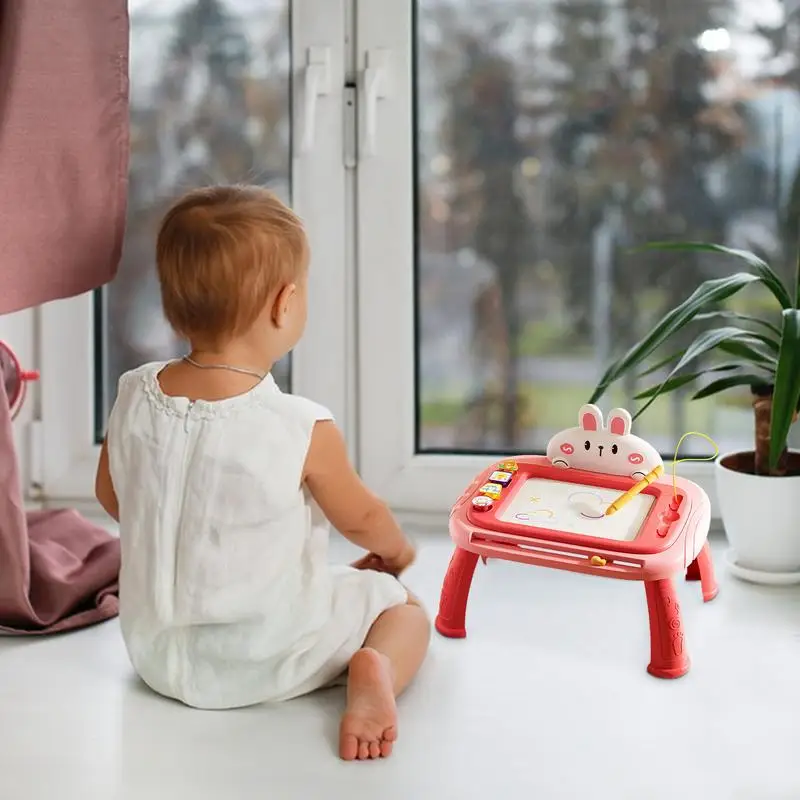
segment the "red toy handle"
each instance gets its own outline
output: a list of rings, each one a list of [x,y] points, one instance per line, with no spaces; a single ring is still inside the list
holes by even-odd
[[[34,371],[21,371],[19,377],[23,382],[27,382],[39,380],[41,374],[37,371],[33,370]]]

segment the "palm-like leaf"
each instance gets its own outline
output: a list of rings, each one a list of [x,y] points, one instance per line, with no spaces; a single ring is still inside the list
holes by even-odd
[[[640,249],[679,252],[703,252],[731,256],[745,262],[754,276],[757,276],[773,295],[783,309],[793,307],[793,303],[789,293],[780,278],[764,260],[751,252],[715,244],[695,242],[654,242],[646,245]]]
[[[800,308],[800,242],[798,242],[797,255],[796,267],[795,274],[795,308]]]
[[[778,338],[775,342],[775,350],[778,351],[778,342],[781,336],[781,331],[779,327],[768,321],[754,316],[733,311],[721,310],[718,310],[699,314],[695,317],[695,321],[715,320],[716,319],[740,323],[749,323],[756,326],[761,327],[773,334]]]
[[[760,349],[757,342],[748,341],[742,337],[742,339],[725,341],[720,344],[718,349],[727,354],[738,358],[745,362],[749,362],[769,370],[773,373],[777,367],[777,353],[773,356]]]
[[[759,336],[735,327],[725,327],[706,331],[700,334],[685,351],[667,376],[661,387],[665,386],[676,374],[697,359],[715,349],[727,343],[733,343],[751,348],[754,353],[758,353],[757,346],[761,340]],[[647,402],[636,412],[636,417],[640,416],[663,392],[663,387],[651,395]]]
[[[794,413],[800,401],[800,309],[783,309],[783,333],[774,384],[771,421],[769,462],[771,469],[775,469],[786,446],[789,431],[793,421]]]
[[[658,371],[678,360],[682,356],[685,351],[685,347],[680,350],[676,351],[654,363],[638,374],[638,377],[645,377]]]
[[[732,388],[743,386],[753,387],[763,383],[763,378],[755,374],[749,373],[744,373],[722,378],[711,382],[695,393],[692,397],[693,401],[707,398]]]
[[[727,277],[706,281],[685,301],[665,315],[649,334],[606,370],[591,397],[590,402],[594,403],[605,393],[609,386],[625,373],[640,366],[666,341],[683,328],[700,313],[716,305],[750,285],[762,282],[761,277],[748,273],[737,273]]]
[[[748,323],[760,326],[774,334],[776,338],[755,332],[745,331],[754,335],[763,337],[762,341],[777,355],[781,333],[780,327],[757,317],[730,311],[719,310],[697,314],[694,318],[696,322],[717,319]],[[730,354],[746,360],[751,360],[763,366],[770,365],[774,368],[777,364],[777,359],[769,357],[759,351],[754,351],[744,346],[739,347],[732,342],[721,345],[719,349]],[[638,374],[639,378],[651,375],[676,361],[685,353],[685,348],[676,351],[654,363]],[[641,399],[646,395],[640,394],[635,399]]]
[[[663,383],[654,385],[636,394],[634,399],[639,400],[644,400],[658,394],[666,394],[681,388],[700,379],[703,376],[709,373],[724,372],[728,372],[742,368],[741,364],[737,362],[728,362],[716,365],[700,371],[677,376],[668,379]]]

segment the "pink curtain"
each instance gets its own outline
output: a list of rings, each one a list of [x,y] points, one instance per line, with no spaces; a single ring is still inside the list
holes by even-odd
[[[119,540],[70,510],[25,512],[14,449],[10,414],[4,384],[0,380],[0,632],[26,634],[58,632],[102,621],[116,615],[118,611],[117,586],[120,558]]]
[[[128,158],[128,20],[126,0],[19,0],[0,4],[0,314],[79,294],[102,285],[113,278],[120,256],[125,216]],[[25,513],[4,385],[0,379],[0,632],[31,634],[62,631],[107,619],[118,613],[119,540],[69,510]]]
[[[112,280],[119,260],[125,219],[128,159],[128,21],[126,0],[46,0],[42,2],[0,2],[0,249],[0,314],[83,293]]]

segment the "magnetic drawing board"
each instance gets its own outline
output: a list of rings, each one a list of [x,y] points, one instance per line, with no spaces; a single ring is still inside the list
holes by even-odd
[[[654,496],[642,493],[633,498],[612,516],[605,516],[605,511],[609,504],[619,497],[621,491],[588,485],[542,478],[528,478],[517,490],[497,518],[501,521],[525,526],[543,528],[619,541],[631,541],[636,538],[655,500]]]

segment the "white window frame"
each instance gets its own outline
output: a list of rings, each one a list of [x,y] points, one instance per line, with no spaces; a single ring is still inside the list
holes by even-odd
[[[361,92],[359,105],[361,132],[366,125],[365,71],[370,53],[384,48],[390,57],[386,96],[378,101],[376,152],[360,158],[357,179],[359,322],[358,360],[360,465],[364,479],[400,513],[440,518],[473,478],[494,459],[491,454],[477,456],[416,454],[415,449],[415,376],[414,283],[413,266],[415,257],[414,200],[413,29],[413,3],[367,0],[357,4],[357,37]],[[709,494],[715,517],[718,509],[712,464],[682,463],[679,474],[696,482]]]
[[[346,431],[352,427],[354,374],[347,312],[352,306],[352,286],[346,262],[349,217],[344,162],[344,108],[347,35],[346,0],[292,0],[292,27],[294,138],[291,181],[293,205],[306,223],[313,255],[309,291],[309,323],[303,340],[292,356],[292,391],[312,397],[329,407]],[[92,293],[44,305],[38,312],[41,380],[41,403],[34,459],[41,467],[35,479],[39,494],[46,500],[83,500],[92,497],[99,447],[94,440],[95,371],[94,366],[94,314]],[[299,143],[304,123],[304,77],[309,48],[329,48],[330,78],[327,95],[317,97],[314,144],[310,151],[302,153]]]
[[[317,138],[312,153],[293,152],[292,189],[294,205],[308,225],[313,259],[308,331],[292,357],[292,390],[327,404],[342,425],[365,480],[397,510],[408,515],[441,515],[493,456],[432,455],[415,453],[414,226],[413,3],[384,0],[294,0],[292,16],[294,128],[296,143],[302,129],[303,83],[309,47],[330,47],[330,93],[317,101]],[[39,365],[42,371],[40,404],[32,462],[39,466],[34,482],[47,500],[90,498],[99,448],[94,442],[94,400],[93,305],[91,294],[46,305],[38,313]],[[375,152],[366,149],[368,120],[372,119],[366,73],[383,59],[386,72],[375,106]],[[357,136],[361,150],[357,158],[348,159],[349,148],[346,79],[354,79],[357,89]],[[717,507],[712,464],[681,464],[680,474],[697,482],[709,493],[715,513]]]

